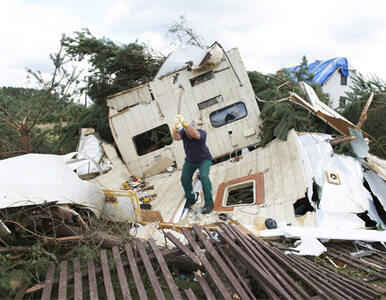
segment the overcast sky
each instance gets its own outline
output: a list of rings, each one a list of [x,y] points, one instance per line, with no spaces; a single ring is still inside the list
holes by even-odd
[[[302,56],[306,55],[309,62],[341,56],[346,57],[351,65],[363,74],[375,74],[386,81],[386,71],[384,59],[386,52],[386,1],[378,0],[337,0],[333,1],[291,0],[198,0],[194,1],[174,0],[0,0],[0,86],[27,86],[25,67],[50,73],[52,66],[49,60],[49,54],[58,51],[62,33],[71,34],[75,31],[87,27],[95,37],[106,37],[117,43],[144,42],[166,55],[174,48],[170,46],[171,38],[166,36],[167,28],[171,23],[178,20],[179,15],[184,14],[192,28],[206,40],[207,44],[217,41],[226,49],[238,47],[247,70],[254,70],[264,73],[273,73],[280,68],[298,65]]]

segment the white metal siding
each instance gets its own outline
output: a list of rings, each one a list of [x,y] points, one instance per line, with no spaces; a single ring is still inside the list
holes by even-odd
[[[214,158],[222,156],[242,148],[258,143],[259,111],[251,85],[237,49],[233,49],[227,53],[241,81],[241,85],[226,58],[213,70],[215,73],[214,78],[192,87],[189,80],[210,70],[190,71],[180,69],[178,78],[184,88],[181,105],[181,115],[188,121],[194,120],[198,124],[207,132],[207,144]],[[116,110],[122,109],[135,102],[141,103],[117,114],[111,109],[110,124],[114,138],[122,155],[124,161],[133,175],[142,176],[143,170],[151,166],[156,156],[167,157],[176,161],[178,168],[182,168],[185,156],[181,142],[174,142],[170,145],[142,156],[138,156],[133,143],[132,137],[164,124],[172,126],[177,112],[179,88],[177,84],[173,84],[173,74],[172,74],[151,82],[147,85],[113,97],[108,100],[108,105]],[[248,114],[245,118],[217,128],[212,127],[209,118],[210,113],[217,110],[240,101],[246,105]],[[198,104],[218,95],[222,96],[223,101],[199,111]],[[243,131],[250,128],[255,129],[256,134],[247,138],[243,137]],[[149,86],[156,101],[149,101]],[[230,138],[228,131],[232,131],[232,142]]]

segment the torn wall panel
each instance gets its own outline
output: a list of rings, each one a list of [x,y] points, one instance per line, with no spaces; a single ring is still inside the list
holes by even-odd
[[[364,173],[364,177],[366,180],[370,188],[370,190],[377,199],[374,199],[374,204],[376,207],[376,209],[381,218],[385,225],[386,221],[386,181],[381,178],[378,174],[371,170],[365,170]],[[376,200],[379,203],[375,203]]]
[[[149,103],[152,101],[152,97],[150,89],[148,83],[131,89],[132,93],[127,93],[127,91],[123,91],[114,95],[107,97],[107,106],[113,108],[118,112],[133,106],[137,104],[144,103]]]
[[[370,217],[379,224],[383,224],[375,208],[371,195],[363,185],[363,174],[361,162],[351,157],[339,154],[334,154],[331,146],[329,142],[332,136],[325,134],[301,134],[298,139],[301,141],[311,163],[315,183],[319,186],[321,195],[319,195],[320,200],[319,209],[329,213],[350,213],[355,214],[367,211]]]
[[[304,92],[309,102],[306,101],[296,94],[291,92],[290,99],[294,102],[301,105],[307,109],[340,133],[346,136],[350,136],[349,128],[355,128],[356,126],[348,120],[328,106],[320,101],[314,90],[307,84],[301,81],[300,85]],[[362,131],[364,138],[368,135]]]
[[[98,216],[104,203],[104,195],[102,191],[90,183],[82,180],[66,165],[65,161],[68,160],[68,156],[64,156],[43,154],[28,154],[6,159],[0,161],[0,208],[36,205],[53,202],[60,204],[72,204],[84,206],[90,209]]]

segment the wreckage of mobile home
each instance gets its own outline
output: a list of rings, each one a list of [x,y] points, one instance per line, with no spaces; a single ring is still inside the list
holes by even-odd
[[[181,105],[180,114],[189,121],[193,121],[207,132],[207,144],[215,161],[224,161],[213,165],[210,172],[213,188],[214,210],[220,213],[233,213],[232,217],[237,220],[243,220],[245,224],[259,224],[269,217],[295,224],[305,224],[314,225],[313,218],[306,217],[299,220],[295,218],[293,204],[296,200],[304,197],[307,187],[295,134],[291,133],[287,142],[277,141],[266,148],[254,151],[259,142],[259,109],[248,76],[237,49],[226,52],[216,42],[208,52],[193,46],[179,49],[168,57],[154,80],[149,83],[109,97],[107,101],[111,131],[130,175],[139,177],[144,176],[149,185],[154,187],[154,193],[158,196],[151,202],[152,210],[159,212],[163,221],[168,223],[179,222],[183,215],[184,194],[179,178],[185,156],[182,143],[172,141],[170,126],[178,112],[178,101],[181,96]],[[235,200],[232,195],[240,189],[245,195],[245,201]],[[219,218],[215,213],[204,222],[212,222]],[[201,183],[197,182],[194,186],[199,192]],[[169,167],[173,167],[173,172],[163,172]]]
[[[304,134],[298,134],[293,130],[286,135],[286,140],[276,139],[264,148],[259,148],[259,109],[246,71],[237,48],[226,52],[216,43],[207,51],[193,46],[179,48],[170,54],[153,81],[141,86],[108,97],[109,121],[113,136],[127,170],[121,181],[131,176],[142,179],[154,191],[137,194],[140,199],[151,198],[151,211],[142,211],[142,221],[156,220],[167,223],[188,224],[195,222],[207,224],[223,219],[233,219],[254,231],[265,229],[267,219],[272,218],[277,222],[299,226],[317,226],[318,221],[325,224],[327,219],[342,220],[346,218],[348,229],[367,226],[356,214],[367,212],[376,223],[384,224],[375,209],[370,194],[363,186],[364,173],[360,163],[353,158],[353,174],[326,159],[326,165],[316,168],[311,154],[319,152],[321,145],[325,145],[318,157],[327,157],[332,154],[332,148],[328,141],[333,137]],[[213,156],[213,163],[210,173],[213,188],[214,212],[207,217],[198,213],[202,202],[197,203],[191,213],[187,215],[183,208],[185,199],[183,189],[179,182],[185,155],[181,143],[173,141],[171,135],[171,126],[177,113],[194,122],[207,132],[207,144]],[[303,84],[305,100],[296,94],[290,95],[289,100],[301,105],[326,122],[343,135],[350,135],[349,131],[356,126],[319,101],[311,87]],[[322,189],[330,190],[332,183],[335,194],[329,193],[331,202],[338,197],[351,201],[350,183],[355,176],[359,195],[355,205],[341,206],[334,215],[334,205],[316,215],[312,198],[317,199]],[[102,189],[121,188],[121,182],[116,180],[117,172],[96,177],[92,181]],[[195,191],[200,191],[201,186],[197,174],[193,184]],[[379,207],[385,208],[384,195],[377,195],[382,203]],[[332,177],[339,177],[340,183],[333,182]],[[368,155],[366,161],[374,160]],[[110,179],[114,175],[115,183]],[[315,187],[315,183],[319,188],[319,193]],[[378,164],[378,172],[382,167]]]
[[[81,186],[88,191],[89,198],[54,188],[49,196],[40,197],[29,192],[41,189],[47,182],[43,175],[39,186],[37,171],[32,179],[25,180],[31,185],[20,194],[9,188],[2,190],[3,208],[44,203],[73,204],[90,209],[95,215],[117,221],[132,223],[160,222],[169,225],[210,224],[225,220],[237,222],[256,233],[267,228],[267,220],[272,219],[278,224],[311,227],[333,227],[336,233],[333,238],[340,239],[351,235],[347,231],[338,232],[337,229],[347,230],[376,226],[386,227],[385,161],[368,153],[368,146],[365,141],[366,133],[320,101],[311,87],[301,82],[303,96],[291,93],[287,100],[300,105],[335,129],[340,134],[350,138],[357,159],[333,153],[331,142],[333,136],[322,134],[300,133],[290,130],[263,148],[259,146],[260,112],[244,65],[237,49],[226,51],[216,42],[207,51],[194,46],[178,48],[168,56],[155,78],[151,82],[111,96],[107,99],[110,127],[116,146],[103,143],[92,130],[82,130],[76,160],[67,161],[67,165],[83,178],[95,177],[89,180],[93,185]],[[174,141],[171,136],[171,127],[178,113],[207,132],[207,144],[213,156],[213,164],[210,171],[214,204],[214,212],[208,215],[199,214],[203,204],[202,195],[189,213],[184,209],[185,197],[180,181],[181,171],[185,156],[182,143]],[[12,168],[11,164],[17,165],[18,158],[2,161],[0,168]],[[197,172],[193,179],[193,189],[201,193],[201,184]],[[39,164],[44,165],[47,157],[38,157]],[[62,187],[64,179],[59,177],[57,186]],[[371,241],[385,238],[371,237]],[[80,184],[74,180],[74,186]],[[95,186],[100,189],[94,192]]]

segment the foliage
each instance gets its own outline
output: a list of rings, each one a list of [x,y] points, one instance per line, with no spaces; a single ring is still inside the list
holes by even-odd
[[[300,64],[293,74],[294,77],[297,82],[304,81],[308,83],[311,83],[314,77],[314,74],[309,72],[308,71],[308,63],[307,59],[305,55],[303,55],[302,59]]]
[[[386,154],[385,150],[386,144],[386,121],[385,117],[386,113],[386,82],[375,76],[371,76],[370,78],[366,78],[362,75],[358,73],[358,77],[354,79],[354,86],[352,91],[347,94],[347,104],[342,113],[344,117],[345,117],[355,124],[358,122],[362,111],[371,93],[374,92],[374,97],[367,114],[367,119],[364,123],[361,129],[369,135],[370,143],[370,152],[382,158],[386,158]]]
[[[58,122],[59,118],[58,114],[70,103],[77,94],[78,75],[75,67],[70,71],[65,67],[69,60],[67,55],[62,53],[62,46],[58,53],[52,54],[50,58],[53,64],[53,71],[49,80],[44,79],[40,71],[27,70],[30,76],[35,79],[39,88],[33,89],[3,88],[0,94],[0,131],[1,135],[0,144],[0,154],[2,158],[24,153],[37,152],[52,152],[52,148],[46,146],[51,143],[46,143],[42,148],[42,142],[50,137],[53,145],[55,141],[55,137],[49,129],[39,128],[39,124],[50,122]]]
[[[248,74],[251,84],[257,99],[260,110],[260,117],[262,121],[260,127],[261,145],[264,146],[275,138],[274,133],[275,128],[283,118],[294,112],[294,117],[290,129],[293,128],[298,131],[332,133],[332,129],[318,118],[311,114],[304,108],[287,100],[290,92],[295,93],[304,98],[303,93],[299,86],[298,82],[286,72],[281,72],[274,74],[265,75],[256,71],[248,72]],[[327,95],[323,93],[320,86],[316,85],[309,81],[305,81],[313,87],[320,100],[327,104],[328,100]],[[300,68],[301,72],[296,75],[300,78],[312,80],[312,74],[308,74],[307,68]],[[304,56],[301,63],[307,63]]]
[[[95,128],[102,138],[112,142],[111,132],[108,125],[108,109],[106,105],[106,98],[111,95],[151,81],[158,70],[163,60],[152,55],[152,51],[145,44],[133,43],[119,45],[106,38],[97,38],[92,35],[88,29],[83,29],[82,31],[76,32],[74,37],[67,36],[63,39],[62,44],[65,48],[67,54],[78,61],[87,61],[89,65],[88,74],[85,79],[86,86],[84,90],[90,98],[94,101],[94,105],[80,115],[80,119],[70,122],[69,128],[66,128],[63,133],[63,141],[71,142],[77,136],[79,128],[88,127]]]
[[[41,121],[31,128],[29,135],[32,152],[56,154],[73,151],[76,147],[77,140],[73,143],[69,143],[63,147],[63,142],[61,124],[62,120],[64,125],[80,118],[80,114],[87,109],[84,106],[76,103],[64,101],[57,96],[51,96],[47,105],[50,109],[46,112],[45,116]],[[30,89],[11,87],[4,87],[0,89],[0,106],[4,107],[7,111],[17,123],[21,123],[25,116],[27,120],[31,120],[37,115],[42,103],[45,91],[36,89]],[[5,158],[13,156],[21,153],[22,146],[19,131],[3,122],[0,122],[0,157]],[[4,119],[8,117],[3,110],[0,114]],[[78,131],[77,127],[74,131]]]
[[[260,117],[262,121],[260,130],[261,140],[261,145],[264,146],[275,138],[273,133],[275,128],[282,119],[294,112],[294,118],[290,127],[298,131],[315,132],[321,132],[331,134],[337,133],[332,128],[302,107],[287,101],[278,101],[278,100],[287,98],[290,92],[293,92],[304,98],[305,97],[298,84],[297,80],[303,80],[312,86],[321,101],[327,104],[329,99],[327,95],[323,93],[321,87],[311,82],[313,75],[307,73],[307,59],[303,56],[302,61],[299,68],[295,74],[291,75],[284,71],[274,74],[265,75],[255,71],[248,72],[249,78],[256,96],[258,100],[258,104],[261,111]],[[386,83],[377,77],[373,76],[368,79],[359,74],[358,78],[354,79],[354,86],[352,91],[347,94],[347,104],[341,114],[355,124],[358,122],[362,111],[371,93],[375,94],[373,101],[368,111],[368,115],[367,119],[362,127],[363,131],[369,134],[370,144],[370,152],[383,158],[386,156],[385,148],[386,142],[386,124],[385,120],[386,110]],[[336,153],[341,153],[350,154],[349,142],[336,147]]]

